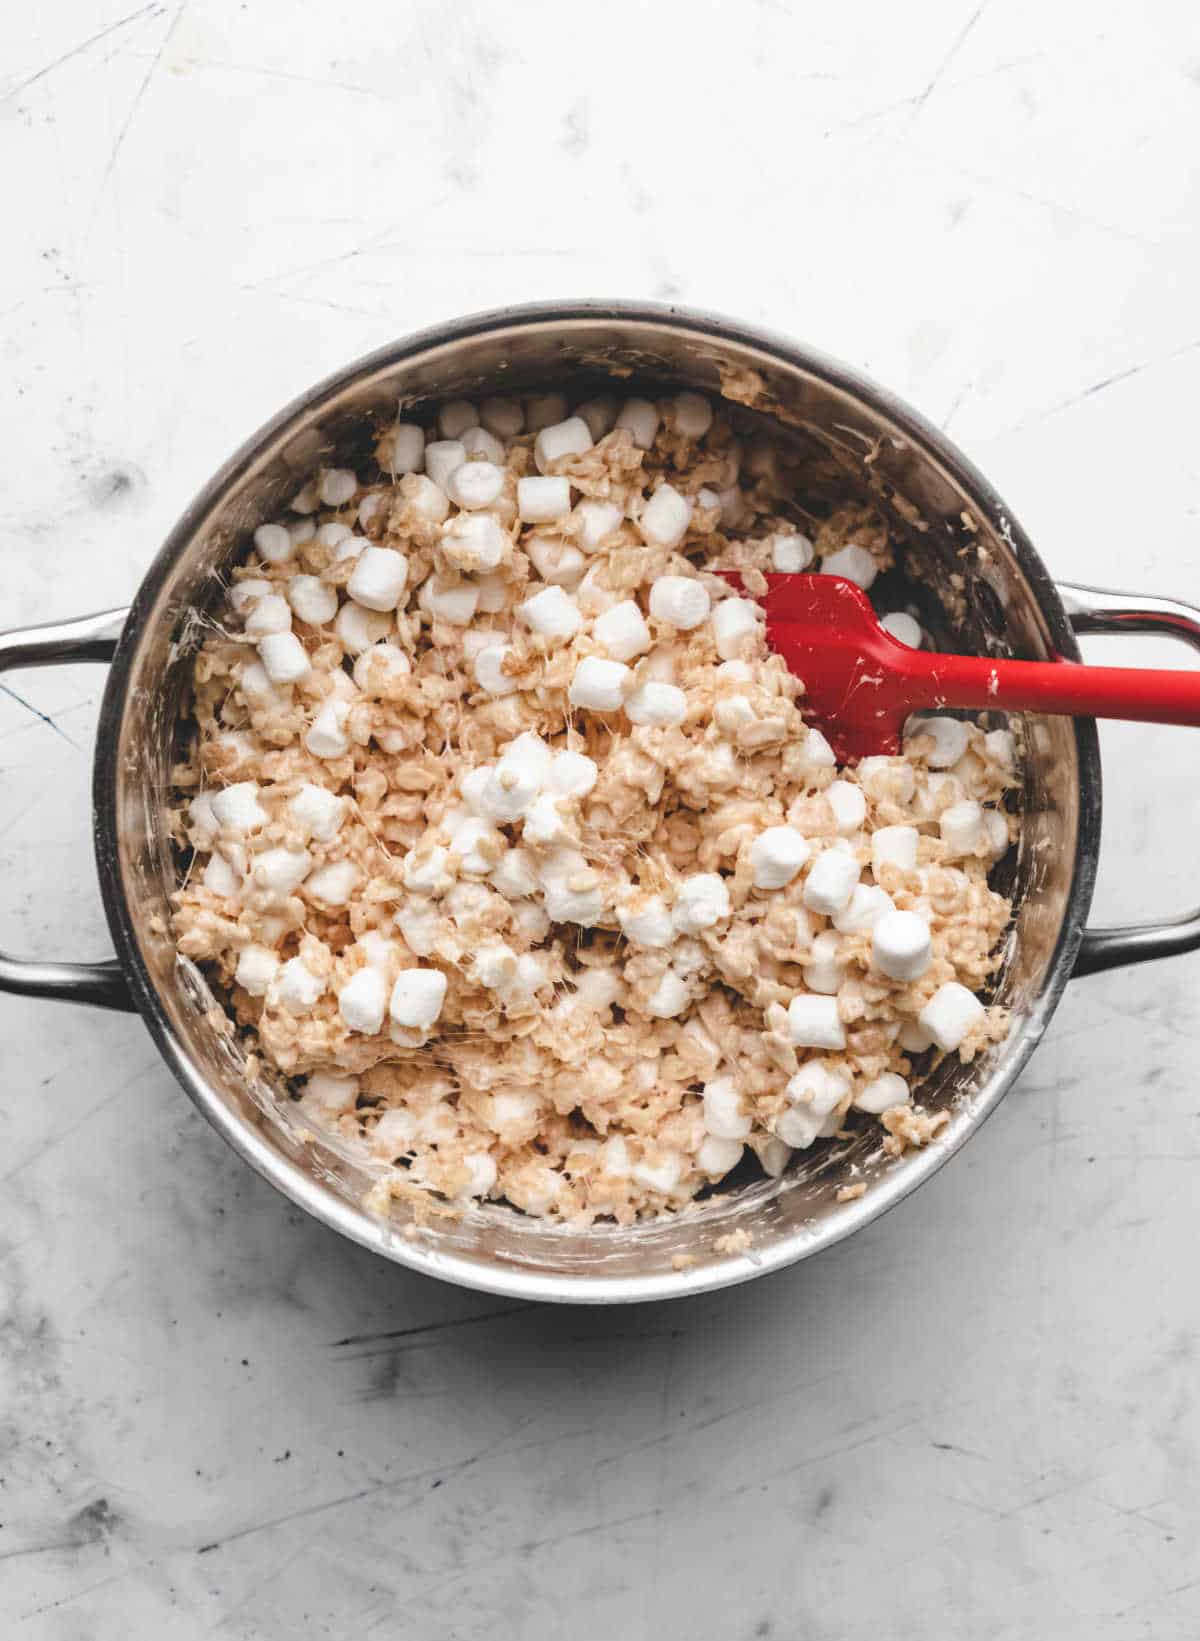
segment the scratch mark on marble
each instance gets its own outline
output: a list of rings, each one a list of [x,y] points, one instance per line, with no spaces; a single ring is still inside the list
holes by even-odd
[[[12,100],[68,62],[88,51],[97,44],[130,24],[145,18],[161,15],[166,8],[155,1],[116,21],[79,43],[45,65],[16,86],[0,95],[0,105]]]
[[[990,0],[983,0],[961,30],[925,88],[916,98],[913,116],[914,120],[919,115],[986,10]]]
[[[43,1604],[20,1615],[19,1622],[23,1623],[35,1617],[71,1604],[124,1578],[126,1574],[122,1569],[58,1599]]]
[[[45,713],[7,684],[0,683],[0,691],[8,696],[46,725],[75,749],[79,750],[78,745],[61,727],[52,716]]]
[[[127,136],[135,120],[149,87],[188,7],[190,0],[182,0],[153,57],[118,133],[111,150],[97,189],[96,200],[102,196],[112,176]]]
[[[1200,338],[1168,353],[1146,360],[1106,377],[1044,411],[1015,424],[1009,431],[1018,432],[1030,426],[1037,425],[1110,388],[1136,377],[1145,371],[1174,361],[1200,349]]]
[[[348,1336],[333,1342],[331,1349],[345,1349],[352,1346],[384,1344],[401,1339],[409,1339],[474,1325],[527,1312],[538,1308],[534,1303],[525,1303],[463,1317],[382,1332]],[[375,1353],[370,1351],[359,1351],[347,1359],[354,1359]]]

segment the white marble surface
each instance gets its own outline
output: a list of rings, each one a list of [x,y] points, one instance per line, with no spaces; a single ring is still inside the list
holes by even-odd
[[[55,1641],[342,1638],[627,1637],[1191,1641],[1200,1627],[1195,1538],[1200,1507],[1198,957],[1073,985],[1021,1088],[959,1160],[885,1222],[806,1267],[705,1300],[618,1313],[525,1310],[407,1276],[309,1223],[240,1164],[185,1103],[137,1020],[6,999],[0,1012],[0,1632]],[[429,321],[514,300],[588,294],[661,297],[720,309],[820,343],[909,397],[978,459],[1063,576],[1200,598],[1195,402],[1200,385],[1200,20],[1183,0],[1119,8],[1013,0],[831,6],[608,3],[592,14],[558,4],[291,5],[282,0],[64,0],[0,14],[0,128],[10,204],[0,256],[5,454],[0,485],[0,613],[7,626],[121,603],[198,483],[275,407],[348,357]],[[106,942],[88,857],[87,780],[99,674],[86,670],[9,678],[26,703],[0,693],[0,939],[54,956],[100,954]],[[1098,913],[1135,916],[1200,897],[1195,731],[1105,731],[1110,796]],[[1127,659],[1184,659],[1130,645]]]

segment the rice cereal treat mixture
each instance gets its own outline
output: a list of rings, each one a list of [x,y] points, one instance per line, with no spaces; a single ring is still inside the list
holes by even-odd
[[[753,1154],[767,1173],[867,1113],[893,1152],[926,1142],[946,1118],[913,1102],[913,1058],[930,1049],[967,1060],[1006,1029],[1002,1011],[981,1003],[1012,908],[987,879],[1015,832],[1002,800],[1014,780],[1012,735],[939,716],[911,724],[903,753],[838,770],[827,740],[801,718],[802,685],[767,648],[759,606],[712,572],[736,567],[745,593],[762,589],[761,571],[825,570],[867,586],[893,562],[887,523],[866,506],[833,505],[801,535],[792,523],[798,475],[786,450],[740,438],[704,398],[686,391],[663,401],[594,399],[570,409],[562,395],[445,403],[432,427],[403,419],[380,431],[371,472],[324,468],[293,501],[289,518],[260,526],[196,657],[188,755],[177,768],[176,838],[190,860],[173,905],[178,951],[204,966],[259,1054],[290,1079],[306,1121],[383,1169],[383,1195],[504,1200],[527,1213],[582,1224],[676,1210]]]

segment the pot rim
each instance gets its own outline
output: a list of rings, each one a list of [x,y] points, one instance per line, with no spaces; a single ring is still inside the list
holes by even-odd
[[[998,1106],[1039,1042],[1070,977],[1093,893],[1098,855],[1101,777],[1098,737],[1094,719],[1074,719],[1080,790],[1077,838],[1063,918],[1042,986],[1015,1041],[949,1135],[916,1152],[815,1230],[802,1228],[760,1252],[748,1251],[676,1272],[636,1277],[547,1273],[481,1263],[406,1239],[392,1227],[319,1184],[216,1098],[173,1032],[141,952],[121,870],[116,835],[119,747],[130,673],[159,593],[205,517],[270,443],[297,432],[344,389],[361,379],[456,341],[565,321],[597,321],[671,328],[754,349],[814,375],[887,417],[969,497],[972,506],[1004,536],[1032,590],[1057,654],[1072,661],[1081,659],[1075,635],[1054,582],[1019,523],[987,479],[944,433],[892,393],[820,351],[709,311],[633,300],[566,300],[492,309],[427,328],[364,355],[298,396],[247,439],[197,494],[165,539],[137,590],[111,666],[99,716],[93,786],[94,843],[103,901],[116,952],[138,1010],[166,1063],[198,1109],[239,1155],[289,1199],[347,1238],[419,1272],[478,1291],[521,1299],[574,1303],[644,1302],[714,1291],[784,1267],[840,1242],[893,1208],[945,1164]]]

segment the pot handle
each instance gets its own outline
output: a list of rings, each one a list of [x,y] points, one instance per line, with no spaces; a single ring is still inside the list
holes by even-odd
[[[110,663],[129,611],[116,609],[67,621],[0,633],[0,675],[12,669],[41,667],[61,663],[90,662]],[[135,1007],[116,959],[87,964],[44,962],[16,958],[0,950],[0,992],[44,998],[58,998],[131,1012]]]
[[[1057,588],[1074,631],[1079,635],[1104,634],[1146,635],[1177,638],[1200,649],[1200,608],[1171,598],[1131,594],[1062,583]],[[1073,973],[1075,977],[1200,949],[1200,908],[1158,922],[1085,930]]]

